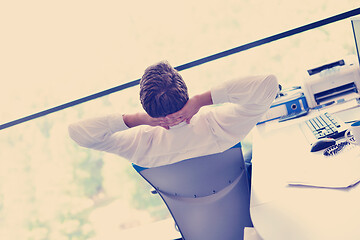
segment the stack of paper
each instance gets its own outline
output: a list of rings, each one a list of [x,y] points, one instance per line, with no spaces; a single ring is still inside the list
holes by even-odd
[[[310,160],[299,163],[292,166],[288,176],[288,185],[297,185],[330,188],[347,188],[352,186],[359,182],[360,182],[360,147],[351,144],[334,156],[325,156],[321,154],[314,154]]]

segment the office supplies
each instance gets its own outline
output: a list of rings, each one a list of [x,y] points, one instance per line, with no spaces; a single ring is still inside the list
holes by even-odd
[[[299,124],[302,131],[310,143],[312,143],[322,138],[331,138],[336,139],[342,137],[347,129],[346,125],[343,121],[336,117],[332,114],[326,112],[305,121]]]
[[[280,117],[278,121],[281,122],[297,118],[303,116],[307,115],[309,111],[309,109],[305,109],[307,110],[304,110],[300,112],[290,113],[292,114],[281,116],[283,117]]]
[[[346,141],[339,143],[336,144],[331,146],[324,151],[323,155],[326,156],[333,156],[341,152],[346,148],[346,146],[350,145],[350,143]]]
[[[360,82],[360,75],[359,68],[352,56],[339,60],[322,66],[307,70],[309,76],[304,79],[302,87],[308,104],[310,108],[314,108],[322,104],[325,104],[329,101],[333,101],[340,97],[345,101],[359,96]]]
[[[353,123],[352,123],[349,129],[344,134],[347,141],[351,143],[351,144],[360,145],[360,121],[358,121]],[[348,136],[348,132],[349,133],[351,132],[353,136],[351,137]]]
[[[331,138],[323,138],[315,142],[311,145],[311,152],[316,152],[327,148],[336,144],[336,140],[335,140]]]
[[[313,108],[314,109],[319,109],[324,107],[329,106],[335,103],[336,102],[335,101],[332,101],[328,102],[324,104],[319,105]],[[338,104],[339,103],[345,102],[345,101],[344,99],[340,99],[336,101]]]
[[[337,154],[331,156],[325,156],[321,153],[312,153],[308,150],[307,141],[301,129],[295,126],[300,123],[301,119],[294,119],[291,124],[280,124],[273,122],[255,126],[253,133],[253,158],[251,198],[251,215],[254,226],[259,234],[264,239],[274,240],[333,239],[360,239],[360,230],[359,226],[360,214],[359,200],[360,196],[360,147],[356,145],[347,145]],[[360,114],[358,104],[349,102],[328,106],[326,111],[333,113],[339,118],[347,122],[359,118]],[[359,19],[358,31],[360,35],[360,17]],[[309,113],[315,115],[317,111],[313,111]]]
[[[295,118],[299,116],[306,115],[309,108],[305,97],[301,89],[295,88],[292,90],[283,92],[279,97],[275,99],[270,108],[267,112],[259,122],[259,124],[276,119],[282,118],[281,122],[283,121]],[[285,117],[290,116],[287,118]]]
[[[297,121],[304,121],[299,118],[293,120],[294,124],[279,124],[275,122],[267,123],[256,126],[253,132],[253,157],[252,182],[251,215],[254,226],[259,234],[264,239],[285,240],[290,239],[294,240],[313,239],[359,239],[360,235],[359,221],[360,211],[359,205],[360,195],[360,183],[356,184],[360,179],[360,159],[356,149],[360,147],[354,145],[353,149],[347,150],[348,146],[339,153],[333,156],[324,156],[322,152],[313,153],[309,151],[309,146],[306,139],[299,128],[295,126]],[[284,126],[275,129],[274,125]]]

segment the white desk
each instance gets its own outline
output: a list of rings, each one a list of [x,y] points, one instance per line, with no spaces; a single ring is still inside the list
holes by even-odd
[[[314,155],[309,150],[309,144],[301,131],[297,126],[297,122],[313,117],[317,113],[313,113],[303,118],[280,123],[267,123],[256,127],[253,132],[253,155],[252,186],[250,210],[254,226],[261,237],[266,240],[296,240],[317,239],[322,240],[337,239],[360,239],[360,183],[348,189],[333,189],[293,186],[287,185],[288,175],[296,164],[309,164]]]

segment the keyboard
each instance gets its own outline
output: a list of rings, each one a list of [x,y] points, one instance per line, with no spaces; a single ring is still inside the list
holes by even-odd
[[[342,137],[347,129],[347,128],[346,124],[331,114],[326,112],[319,115],[315,117],[305,121],[306,124],[316,139],[327,138],[331,138],[336,139]]]

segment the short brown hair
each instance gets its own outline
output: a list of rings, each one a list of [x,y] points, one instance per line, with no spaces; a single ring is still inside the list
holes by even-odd
[[[166,61],[162,61],[147,68],[144,73],[140,81],[140,101],[145,111],[152,117],[164,117],[180,110],[185,105],[189,98],[186,84],[180,74]]]

